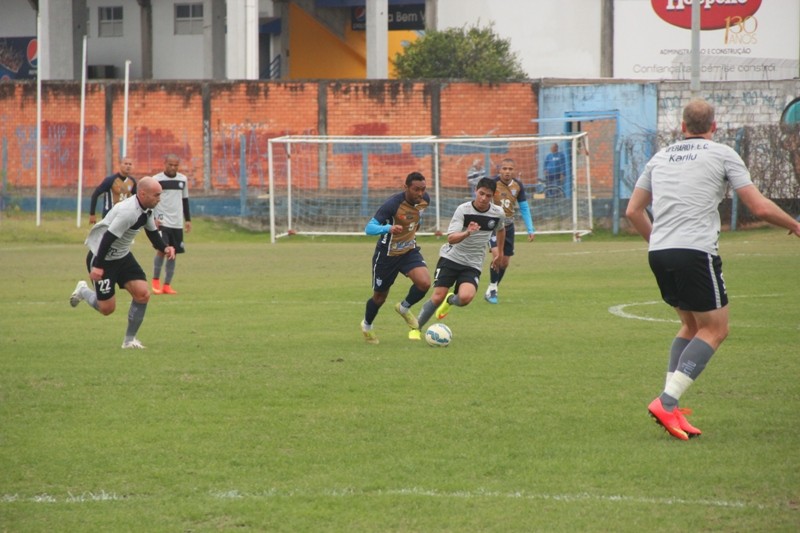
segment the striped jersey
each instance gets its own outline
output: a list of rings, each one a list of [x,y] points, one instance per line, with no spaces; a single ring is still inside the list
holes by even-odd
[[[117,237],[103,260],[117,260],[128,254],[135,237],[141,228],[154,231],[156,228],[153,210],[143,210],[136,196],[131,196],[115,205],[104,218],[95,224],[91,229],[85,243],[91,250],[96,255],[104,234],[108,231]]]
[[[495,230],[504,227],[506,220],[503,208],[492,203],[487,211],[481,212],[475,208],[471,200],[460,205],[456,208],[447,231],[448,235],[455,232],[465,231],[471,221],[475,221],[480,225],[480,229],[457,244],[444,244],[440,250],[440,256],[462,265],[472,267],[481,272],[490,239]]]
[[[750,174],[741,158],[731,147],[707,139],[694,137],[681,140],[659,151],[647,164],[635,186],[651,192],[654,221],[648,250],[680,248],[699,250],[717,256],[720,225],[718,206],[724,196],[728,182],[735,190],[752,184]]]
[[[183,200],[189,198],[188,184],[187,177],[181,173],[177,173],[175,177],[170,177],[162,172],[153,177],[162,185],[162,192],[160,201],[155,209],[156,218],[159,220],[160,224],[166,227],[182,229],[184,225],[184,213]]]
[[[395,235],[388,233],[381,235],[376,245],[376,250],[381,250],[385,256],[400,256],[416,248],[416,233],[420,223],[422,213],[429,204],[430,198],[428,194],[424,193],[422,203],[415,205],[410,204],[405,197],[405,192],[400,192],[387,199],[378,210],[374,217],[381,225],[403,225],[403,231]]]

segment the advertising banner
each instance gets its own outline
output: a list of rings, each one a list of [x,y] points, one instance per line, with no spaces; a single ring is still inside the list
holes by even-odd
[[[800,76],[800,0],[694,0],[700,2],[701,21],[700,42],[700,80],[705,81],[770,80],[791,79]],[[691,76],[691,22],[692,0],[616,0],[614,12],[614,78],[669,79],[689,80]]]
[[[16,37],[14,38],[0,38],[0,81],[18,79],[31,79],[36,78],[38,63],[38,49],[36,37]]]

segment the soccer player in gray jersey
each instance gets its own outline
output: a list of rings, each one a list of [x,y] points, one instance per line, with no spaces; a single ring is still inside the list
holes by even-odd
[[[161,184],[163,191],[161,200],[155,211],[156,218],[161,235],[165,242],[174,248],[177,254],[184,253],[184,225],[187,234],[191,231],[191,219],[189,205],[188,181],[185,175],[178,172],[180,160],[176,155],[170,154],[165,157],[165,170],[153,177]],[[159,250],[154,258],[154,270],[152,282],[152,291],[156,294],[178,294],[171,286],[176,266],[176,258],[166,258],[165,277],[162,285],[160,278],[165,256]]]
[[[675,438],[685,441],[702,433],[685,419],[689,410],[679,408],[679,401],[684,393],[695,381],[728,334],[728,299],[718,252],[720,221],[718,207],[729,184],[752,214],[772,224],[788,229],[790,233],[800,237],[800,224],[759,192],[752,182],[744,162],[732,148],[712,141],[716,126],[713,107],[705,100],[697,99],[690,102],[683,110],[682,130],[684,139],[664,148],[651,159],[638,179],[625,213],[634,227],[649,244],[648,260],[664,301],[676,310],[681,325],[671,344],[664,390],[648,406],[649,414]],[[653,222],[645,209],[652,203]]]
[[[435,312],[438,319],[442,319],[449,313],[451,306],[463,307],[469,304],[476,294],[483,264],[490,239],[495,232],[499,243],[505,240],[505,213],[503,208],[492,203],[497,184],[493,178],[482,178],[477,182],[474,200],[463,203],[456,208],[447,231],[447,243],[441,247],[439,260],[435,269],[434,290],[430,299],[423,304],[418,320],[420,331]],[[503,247],[492,248],[493,256],[491,268],[496,269],[502,260]],[[456,291],[448,292],[453,285]]]
[[[90,289],[85,281],[80,280],[70,298],[70,304],[75,308],[82,300],[102,314],[110,315],[116,308],[115,285],[125,289],[133,296],[128,315],[128,324],[122,349],[141,349],[145,348],[135,336],[142,323],[150,296],[145,274],[130,250],[135,236],[143,228],[154,247],[160,250],[168,257],[174,257],[175,249],[163,242],[157,230],[152,210],[159,202],[163,189],[153,177],[144,177],[138,182],[136,194],[115,205],[103,219],[92,227],[85,242],[90,249],[86,259],[87,268],[94,283],[94,290]]]

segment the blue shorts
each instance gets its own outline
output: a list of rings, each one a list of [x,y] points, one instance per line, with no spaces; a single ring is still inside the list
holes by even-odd
[[[719,256],[696,250],[686,249],[668,249],[649,252],[648,257],[650,266],[658,284],[663,300],[671,306],[686,311],[705,312],[724,307],[729,303],[722,272],[722,262]]]
[[[506,225],[505,227],[504,256],[513,256],[514,254],[515,231],[514,224]],[[490,249],[497,246],[497,241],[496,234],[493,233],[490,239],[489,244]]]
[[[388,292],[391,287],[400,273],[407,276],[409,272],[415,268],[427,266],[422,256],[420,248],[416,247],[401,255],[395,256],[389,256],[385,255],[385,251],[376,249],[372,262],[372,287],[374,292]]]

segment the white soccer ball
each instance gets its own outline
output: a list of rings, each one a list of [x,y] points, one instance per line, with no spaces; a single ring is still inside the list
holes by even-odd
[[[425,333],[425,339],[428,344],[433,347],[447,347],[450,343],[452,339],[452,332],[449,327],[442,323],[435,323],[428,328]]]

